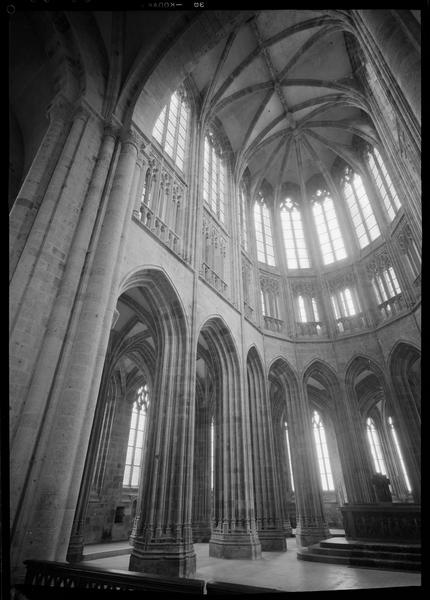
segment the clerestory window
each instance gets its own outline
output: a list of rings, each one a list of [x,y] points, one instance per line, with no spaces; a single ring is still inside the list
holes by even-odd
[[[323,262],[326,265],[342,259],[347,256],[333,201],[328,192],[320,189],[316,191],[313,200],[313,214],[319,239]]]
[[[390,222],[394,219],[398,211],[401,207],[401,203],[395,189],[381,156],[377,149],[375,147],[367,153],[367,158],[370,169],[376,185],[383,200],[386,211]]]
[[[189,135],[189,117],[190,111],[187,105],[184,92],[175,91],[172,95],[170,101],[162,110],[153,128],[152,135],[162,147],[166,154],[170,156],[180,170],[184,171],[185,154]]]
[[[270,215],[268,208],[262,197],[259,197],[254,204],[254,217],[258,260],[271,266],[275,266],[272,230]]]
[[[304,234],[302,219],[300,211],[290,198],[286,198],[282,203],[280,208],[284,245],[288,269],[309,268],[310,264]]]
[[[401,293],[401,290],[394,270],[391,266],[386,269],[374,275],[371,281],[378,303],[381,304]]]
[[[246,250],[248,250],[248,242],[247,219],[247,213],[246,206],[247,208],[245,188],[242,185],[240,188],[240,213],[241,235],[241,241],[242,247]]]
[[[146,384],[138,389],[136,398],[133,405],[127,450],[126,463],[124,472],[123,487],[137,487],[139,484],[139,479],[143,457],[144,439],[146,417],[149,404],[149,392]]]
[[[211,132],[205,136],[204,143],[204,157],[203,180],[203,198],[210,209],[223,224],[225,221],[226,193],[226,177],[224,161],[221,156],[221,150],[215,146],[215,142],[213,134]]]
[[[360,175],[348,169],[345,174],[343,188],[343,193],[349,209],[358,240],[361,249],[365,247],[380,236],[380,230],[378,225]]]

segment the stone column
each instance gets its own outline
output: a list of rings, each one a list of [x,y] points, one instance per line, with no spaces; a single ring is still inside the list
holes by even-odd
[[[367,504],[376,502],[371,479],[373,470],[369,460],[369,454],[367,450],[363,420],[355,401],[355,397],[350,397],[342,383],[340,383],[339,388],[334,395],[335,408],[333,419],[333,424],[339,449],[339,454],[347,498],[349,504]]]
[[[295,398],[287,398],[287,420],[289,425],[290,441],[294,476],[297,518],[296,537],[298,546],[308,546],[330,537],[329,528],[325,518],[321,488],[317,466],[317,460],[315,446],[312,436],[312,427],[310,409],[304,391],[300,388]]]
[[[368,46],[369,51],[373,51],[375,46],[389,68],[393,79],[395,80],[409,104],[418,123],[421,123],[421,59],[419,49],[400,21],[391,10],[383,9],[357,10],[362,19],[373,43]],[[417,32],[419,36],[419,26]]]
[[[31,456],[36,451],[34,443],[46,423],[46,399],[50,397],[50,392],[56,373],[58,361],[54,358],[61,355],[65,336],[68,330],[70,314],[73,309],[77,285],[81,277],[91,236],[100,206],[103,189],[112,157],[115,143],[115,133],[111,127],[107,127],[100,149],[98,158],[84,204],[82,214],[73,240],[61,285],[48,322],[43,341],[34,369],[34,373],[27,396],[31,401],[26,402],[20,414],[20,421],[15,435],[11,434],[11,471],[14,475],[11,479],[11,507],[15,510],[18,506],[20,494],[22,494],[25,484],[24,474],[31,463]]]
[[[43,198],[54,171],[58,164],[62,146],[68,134],[68,125],[72,110],[71,104],[61,96],[58,96],[47,110],[49,118],[49,125],[34,159],[26,175],[12,209],[10,216],[9,228],[10,236],[10,272],[12,277]]]
[[[23,559],[36,557],[50,560],[64,560],[66,556],[87,450],[104,360],[116,299],[119,270],[118,260],[122,259],[124,230],[132,210],[129,199],[131,183],[136,161],[138,142],[136,135],[131,133],[124,139],[102,225],[75,335],[62,378],[57,379],[57,396],[53,398],[51,408],[46,414],[38,450],[33,459],[22,501],[19,507],[20,513],[12,538],[13,550],[13,564],[20,570]]]
[[[239,558],[256,559],[261,557],[261,548],[256,529],[251,467],[249,452],[249,443],[246,428],[249,417],[242,390],[234,381],[235,377],[231,372],[229,377],[226,372],[223,377],[218,376],[215,397],[216,412],[215,417],[215,463],[214,508],[211,539],[209,545],[209,555],[218,558]]]
[[[193,484],[193,502],[192,517],[193,539],[194,543],[199,542],[209,542],[211,531],[210,525],[211,515],[211,498],[212,494],[211,487],[210,437],[211,423],[211,415],[208,407],[201,404],[202,400],[200,397],[196,404],[195,437],[194,463]]]
[[[100,439],[102,432],[103,418],[107,401],[109,400],[106,396],[108,386],[108,382],[102,379],[92,431],[84,468],[74,520],[66,558],[67,562],[79,562],[82,560],[84,545],[84,530],[88,504],[90,497],[92,484],[97,457]]]
[[[194,399],[186,382],[190,381],[190,355],[178,329],[171,330],[167,323],[169,339],[164,346],[152,390],[152,400],[147,414],[148,434],[142,477],[145,483],[140,487],[140,520],[133,535],[133,547],[129,564],[129,570],[158,574],[167,577],[191,577],[195,574],[196,558],[192,543],[191,508],[192,465],[194,418]],[[166,377],[164,373],[171,373],[173,377]]]
[[[275,463],[273,443],[273,434],[269,414],[269,409],[264,382],[258,371],[248,364],[248,390],[250,406],[251,445],[253,473],[256,525],[262,551],[286,551],[287,547],[284,531],[282,525],[279,491],[276,484],[275,473]]]

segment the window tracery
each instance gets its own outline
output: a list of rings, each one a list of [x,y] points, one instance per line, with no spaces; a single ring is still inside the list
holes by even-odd
[[[349,209],[359,244],[361,249],[365,247],[380,236],[380,230],[367,195],[362,179],[360,175],[347,168],[344,175],[342,189],[347,204]]]
[[[347,256],[333,201],[328,190],[318,189],[313,196],[313,201],[312,210],[319,239],[323,262],[326,265],[342,259]]]
[[[269,210],[262,195],[260,193],[254,204],[254,217],[258,260],[267,264],[270,266],[275,266],[275,265],[272,230],[271,220]]]
[[[143,456],[145,427],[147,412],[149,404],[149,395],[148,386],[146,385],[139,387],[133,406],[130,427],[123,481],[123,487],[137,487],[139,484],[139,480]]]
[[[280,209],[284,246],[286,256],[287,266],[289,269],[310,268],[310,263],[306,245],[302,220],[301,213],[296,203],[291,198],[287,197],[281,204]]]
[[[322,420],[318,412],[314,410],[312,418],[312,424],[317,454],[318,463],[321,479],[323,491],[332,491],[335,489],[329,457],[324,425]]]
[[[376,147],[375,147],[367,151],[367,160],[374,180],[377,188],[383,200],[384,204],[389,220],[392,221],[401,207],[401,203],[393,184],[390,176],[386,168],[383,160],[379,152]]]
[[[168,104],[162,110],[153,128],[152,135],[157,141],[166,153],[174,162],[179,169],[183,172],[189,133],[189,121],[190,111],[184,88],[181,87],[173,93]]]

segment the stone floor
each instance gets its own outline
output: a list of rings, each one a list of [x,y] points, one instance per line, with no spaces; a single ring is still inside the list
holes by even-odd
[[[288,549],[287,553],[277,552],[263,552],[261,560],[252,561],[246,560],[228,560],[209,557],[209,545],[201,543],[194,544],[197,557],[197,567],[196,578],[208,581],[222,581],[274,588],[284,591],[320,591],[411,586],[421,586],[421,575],[417,573],[384,570],[299,561],[296,556],[296,542],[294,538],[288,538],[287,543]],[[114,569],[128,570],[129,556],[128,551],[131,550],[126,541],[109,544],[93,544],[85,548],[84,554],[88,556],[117,550],[121,555],[91,559],[91,565]]]

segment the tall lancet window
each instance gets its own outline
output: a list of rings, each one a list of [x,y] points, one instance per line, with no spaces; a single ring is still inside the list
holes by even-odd
[[[147,411],[149,404],[149,397],[147,384],[139,388],[137,392],[137,396],[133,404],[127,451],[126,462],[123,481],[123,486],[128,487],[137,487],[139,484],[139,479],[143,456],[144,436]]]
[[[386,465],[383,456],[382,449],[378,432],[375,425],[374,420],[370,417],[368,417],[366,423],[367,434],[372,457],[374,463],[375,471],[384,475],[387,475]]]
[[[205,136],[204,143],[204,157],[203,180],[203,198],[210,209],[223,224],[225,220],[226,192],[226,174],[225,163],[221,155],[221,150],[217,144],[213,134],[210,132]]]
[[[248,250],[248,240],[247,219],[247,212],[246,207],[247,209],[246,195],[245,190],[243,184],[240,187],[240,214],[241,236],[241,241],[242,247],[246,250]]]
[[[291,451],[288,426],[287,422],[284,423],[286,437],[286,441],[288,457],[288,463],[291,489],[294,493],[295,490],[294,485],[293,471],[292,466]]]
[[[183,91],[178,90],[173,93],[169,102],[162,110],[153,128],[152,135],[162,147],[165,152],[170,156],[180,170],[184,171],[184,165],[187,143],[189,135],[189,111]]]
[[[333,201],[328,192],[320,189],[316,191],[313,200],[313,214],[319,239],[323,261],[325,265],[342,259],[347,256],[334,205]]]
[[[356,173],[353,173],[351,169],[347,169],[344,178],[343,189],[343,193],[347,203],[356,232],[360,248],[364,248],[374,240],[380,236],[380,230],[378,225],[360,175]]]
[[[280,209],[284,244],[288,269],[309,268],[310,266],[305,240],[301,215],[300,211],[290,198],[286,198],[282,203]]]
[[[387,171],[381,156],[377,149],[373,148],[367,155],[367,159],[369,164],[370,170],[375,181],[377,187],[381,195],[390,221],[392,221],[401,207],[401,203],[395,189],[390,176]]]
[[[271,266],[275,266],[272,231],[270,215],[269,211],[263,197],[260,196],[254,203],[254,217],[258,260]]]
[[[397,435],[392,417],[388,417],[388,422],[389,428],[394,444],[401,468],[405,484],[409,494],[412,490],[406,468],[401,450],[398,440]]]
[[[211,420],[210,433],[210,469],[211,487],[212,492],[214,488],[214,464],[215,460],[214,449],[214,419]]]
[[[331,491],[335,490],[332,474],[329,458],[325,432],[323,423],[318,412],[314,410],[312,420],[313,430],[317,453],[318,462],[322,484],[323,491]]]

